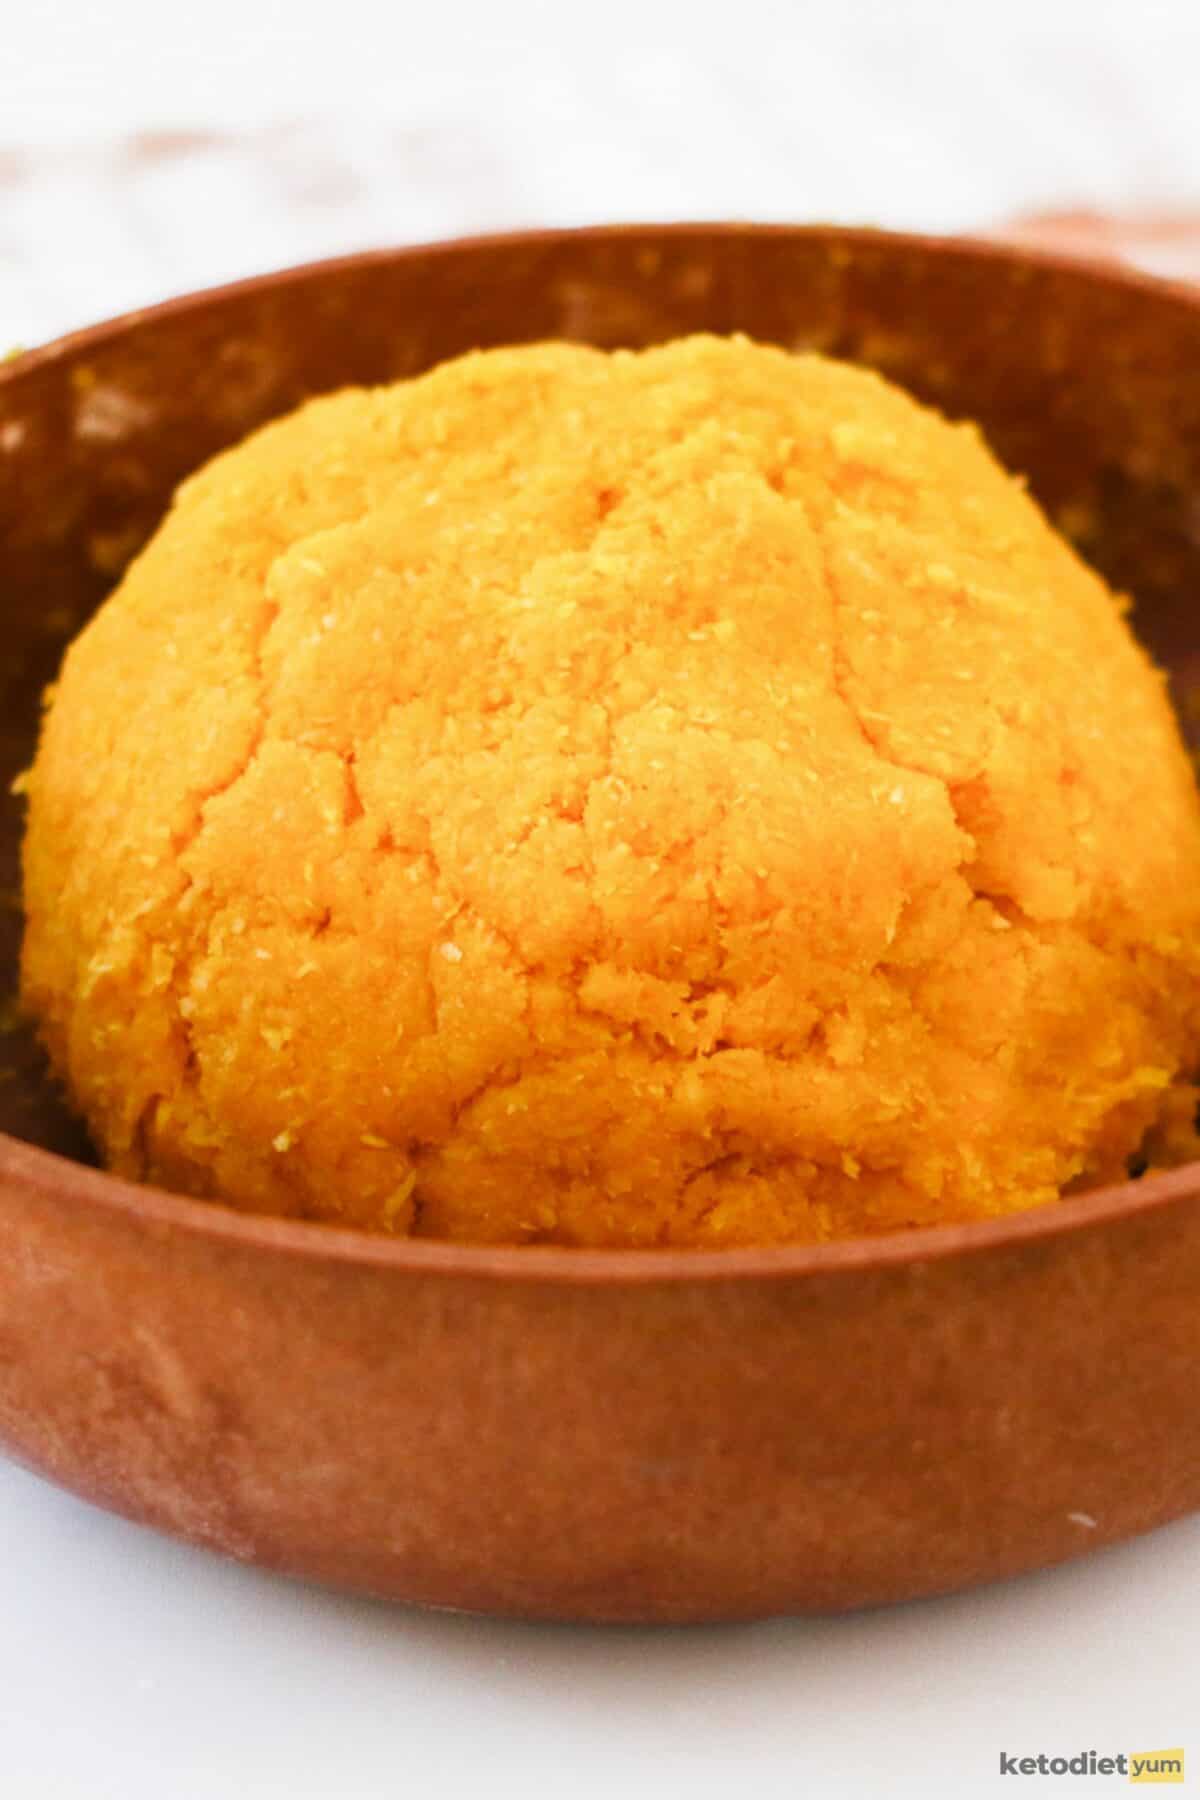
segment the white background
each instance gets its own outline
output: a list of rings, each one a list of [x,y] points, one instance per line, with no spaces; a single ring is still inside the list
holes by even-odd
[[[0,345],[37,342],[61,330],[185,289],[336,251],[496,227],[641,218],[835,219],[954,230],[994,224],[1026,208],[1175,209],[1200,202],[1200,7],[1195,0],[774,0],[419,0],[203,0],[182,7],[148,0],[0,0]]]
[[[641,217],[843,218],[950,230],[993,224],[1025,209],[1200,209],[1200,11],[1194,2],[851,5],[556,4],[253,4],[216,0],[187,8],[0,1],[0,342],[27,342],[181,289],[338,250],[499,226]],[[981,1796],[1014,1788],[996,1773],[1000,1751],[1056,1754],[1187,1745],[1200,1783],[1200,1520],[1047,1575],[969,1596],[853,1618],[670,1632],[530,1628],[365,1605],[222,1564],[108,1519],[0,1463],[0,1793],[4,1800],[361,1800],[467,1794],[685,1796]],[[1114,1792],[1123,1782],[1017,1780],[1017,1793]]]
[[[1069,1755],[1188,1746],[1195,1790],[1199,1752],[1196,1578],[1200,1565],[1200,1519],[1044,1575],[949,1599],[839,1619],[665,1630],[533,1626],[412,1612],[321,1592],[220,1562],[101,1515],[0,1463],[0,1714],[0,1791],[10,1800],[393,1800],[469,1795],[578,1800],[807,1800],[808,1796],[973,1800],[1015,1788],[999,1771],[999,1753]],[[1016,1779],[1017,1793],[1127,1793],[1124,1780]]]

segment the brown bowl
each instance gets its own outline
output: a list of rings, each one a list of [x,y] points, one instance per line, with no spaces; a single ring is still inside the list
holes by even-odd
[[[1200,1169],[1182,1170],[997,1222],[814,1249],[660,1253],[449,1247],[251,1218],[118,1181],[84,1165],[88,1150],[46,1081],[36,1052],[10,1018],[0,1047],[0,1439],[14,1457],[107,1507],[243,1559],[411,1601],[522,1615],[607,1620],[689,1620],[864,1605],[944,1590],[1052,1563],[1200,1507]],[[823,348],[879,366],[952,414],[972,414],[1109,578],[1138,592],[1137,625],[1189,698],[1200,664],[1200,299],[1128,275],[1055,263],[1024,252],[828,229],[682,226],[502,238],[349,258],[190,298],[88,332],[12,363],[0,377],[0,775],[9,778],[30,758],[40,693],[65,643],[160,517],[175,481],[217,449],[313,392],[411,373],[470,346],[557,336],[632,345],[704,328]],[[4,809],[0,887],[16,895],[19,810]],[[19,920],[13,903],[0,921],[3,989],[12,992]]]

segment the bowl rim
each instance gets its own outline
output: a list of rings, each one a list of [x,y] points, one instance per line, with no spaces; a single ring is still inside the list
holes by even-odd
[[[242,1212],[215,1201],[190,1199],[150,1184],[138,1184],[0,1132],[0,1190],[107,1212],[125,1223],[206,1240],[215,1247],[410,1275],[434,1274],[562,1286],[632,1286],[871,1273],[1041,1245],[1200,1199],[1200,1162],[989,1219],[925,1227],[816,1245],[632,1248],[476,1244],[386,1236],[320,1222]],[[532,248],[568,239],[601,243],[635,238],[821,241],[861,249],[915,250],[953,262],[987,261],[1174,300],[1200,313],[1200,288],[1104,257],[1056,252],[993,236],[919,233],[828,223],[685,220],[663,223],[644,221],[502,231],[371,249],[306,262],[189,292],[94,323],[0,360],[0,390],[42,365],[96,349],[142,326],[243,295],[281,290],[300,279],[494,248]]]
[[[1177,300],[1192,310],[1200,306],[1200,284],[1183,278],[1158,274],[1099,251],[1057,251],[1005,235],[1002,223],[976,232],[922,232],[832,221],[787,222],[713,218],[666,221],[640,220],[543,227],[523,227],[368,248],[294,263],[260,273],[194,289],[81,326],[40,344],[0,353],[0,387],[44,364],[102,344],[135,328],[218,302],[287,286],[299,279],[492,249],[519,248],[573,241],[604,243],[646,237],[662,240],[784,240],[845,245],[852,249],[910,249],[944,258],[948,262],[980,260],[1037,270]]]
[[[644,1285],[874,1273],[973,1255],[1052,1245],[1056,1240],[1200,1200],[1200,1162],[992,1218],[924,1227],[812,1245],[611,1248],[473,1243],[391,1236],[315,1221],[249,1213],[212,1200],[193,1199],[150,1184],[140,1184],[0,1133],[0,1196],[21,1192],[39,1199],[107,1213],[130,1225],[205,1239],[214,1247],[330,1264],[355,1265],[406,1275],[435,1274],[564,1285]]]

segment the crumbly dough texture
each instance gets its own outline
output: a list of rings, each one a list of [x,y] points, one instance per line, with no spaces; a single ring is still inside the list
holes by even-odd
[[[608,1245],[804,1242],[1009,1212],[1120,1171],[1199,1049],[1200,806],[1160,676],[1134,641],[1117,602],[980,441],[865,370],[736,340],[696,337],[634,355],[553,344],[465,356],[415,381],[316,400],[205,466],[67,657],[30,781],[24,997],[112,1169],[243,1208],[447,1239]]]

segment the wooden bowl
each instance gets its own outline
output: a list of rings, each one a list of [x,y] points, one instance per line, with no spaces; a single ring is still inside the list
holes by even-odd
[[[259,1220],[124,1183],[86,1166],[87,1149],[9,1016],[0,1083],[0,1438],[12,1456],[104,1506],[244,1560],[410,1601],[530,1616],[607,1620],[691,1620],[858,1606],[959,1587],[1065,1559],[1200,1507],[1200,1169],[1181,1170],[1001,1221],[812,1249],[656,1252],[493,1249],[375,1240],[313,1225]],[[175,481],[224,444],[318,390],[409,374],[469,346],[555,336],[637,345],[705,327],[831,351],[876,365],[953,414],[972,414],[1109,578],[1138,592],[1137,625],[1189,698],[1200,664],[1200,300],[1138,278],[995,248],[836,230],[685,226],[501,238],[351,258],[192,297],[88,332],[9,364],[0,380],[0,774],[10,778],[30,757],[41,690],[64,645],[159,519]],[[19,808],[5,802],[0,883],[10,896],[0,930],[4,989],[14,987]]]

